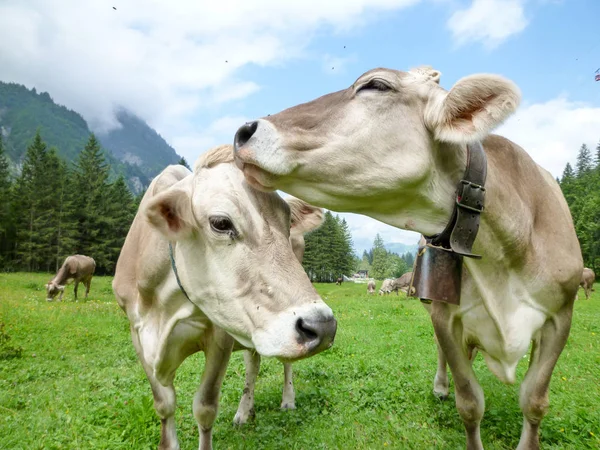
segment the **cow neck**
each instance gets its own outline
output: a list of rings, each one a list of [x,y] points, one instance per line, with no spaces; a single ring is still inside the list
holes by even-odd
[[[463,177],[459,182],[455,194],[455,203],[450,220],[443,231],[435,235],[424,237],[428,244],[448,250],[463,256],[480,259],[481,255],[475,255],[471,251],[480,226],[480,216],[484,208],[484,202],[486,190],[484,186],[487,174],[487,158],[480,141],[472,144],[467,144],[466,159],[466,167]]]
[[[191,301],[180,280],[177,269],[174,257],[173,247],[171,242],[169,242],[169,252],[172,269],[176,278],[177,283],[180,289],[186,298],[191,302]]]
[[[419,298],[424,302],[438,301],[459,305],[460,301],[463,261],[463,257],[481,259],[480,255],[473,254],[471,250],[479,229],[480,217],[484,207],[485,191],[485,184],[487,172],[487,159],[481,143],[467,144],[466,161],[466,167],[462,178],[459,182],[455,194],[455,203],[450,220],[442,232],[432,236],[424,236],[426,243],[418,249],[409,290],[410,296]]]

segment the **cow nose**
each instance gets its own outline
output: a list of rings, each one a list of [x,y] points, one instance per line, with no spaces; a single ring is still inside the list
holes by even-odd
[[[333,317],[320,320],[300,318],[296,321],[296,328],[299,338],[299,343],[306,345],[311,353],[313,354],[326,349],[332,345],[337,329],[337,322]]]
[[[247,143],[257,130],[258,126],[258,121],[254,121],[252,122],[248,122],[240,127],[237,131],[234,138],[234,151],[238,152],[237,151]]]

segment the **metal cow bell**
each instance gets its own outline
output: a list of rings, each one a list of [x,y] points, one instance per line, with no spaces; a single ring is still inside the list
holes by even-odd
[[[409,296],[419,298],[423,300],[438,301],[459,305],[460,299],[462,272],[462,256],[450,250],[428,244],[418,247],[418,250],[409,291]]]

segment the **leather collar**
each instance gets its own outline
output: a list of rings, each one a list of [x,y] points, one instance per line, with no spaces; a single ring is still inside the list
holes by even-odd
[[[446,249],[463,256],[480,259],[480,255],[472,254],[471,250],[479,229],[480,221],[480,216],[484,208],[485,192],[485,184],[487,173],[487,158],[480,141],[472,144],[467,144],[467,160],[465,172],[457,187],[455,195],[455,203],[451,217],[446,227],[441,233],[431,236],[424,236],[428,244]]]

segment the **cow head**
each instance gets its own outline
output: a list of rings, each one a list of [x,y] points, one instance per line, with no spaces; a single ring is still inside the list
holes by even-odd
[[[194,173],[152,198],[145,206],[145,214],[150,224],[174,244],[174,258],[181,283],[192,301],[218,326],[224,329],[245,346],[256,349],[261,355],[278,357],[283,360],[294,360],[313,355],[331,346],[336,332],[336,321],[331,310],[318,295],[292,249],[291,240],[320,225],[322,221],[322,210],[292,197],[287,203],[278,194],[257,191],[246,183],[243,175],[233,163],[233,150],[231,146],[221,146],[202,155],[195,164]]]
[[[234,143],[236,161],[250,184],[263,191],[281,190],[314,204],[338,211],[348,211],[365,214],[400,228],[433,234],[443,230],[453,207],[453,193],[466,165],[466,144],[483,139],[515,110],[520,100],[519,90],[513,83],[499,76],[486,74],[473,75],[459,80],[449,92],[439,85],[440,73],[426,66],[406,72],[384,69],[374,69],[363,74],[348,88],[243,125],[236,133]]]
[[[49,301],[53,301],[54,298],[60,293],[64,291],[65,287],[64,285],[59,285],[55,283],[51,280],[49,283],[45,285],[45,288],[47,292],[47,296],[46,300]]]

